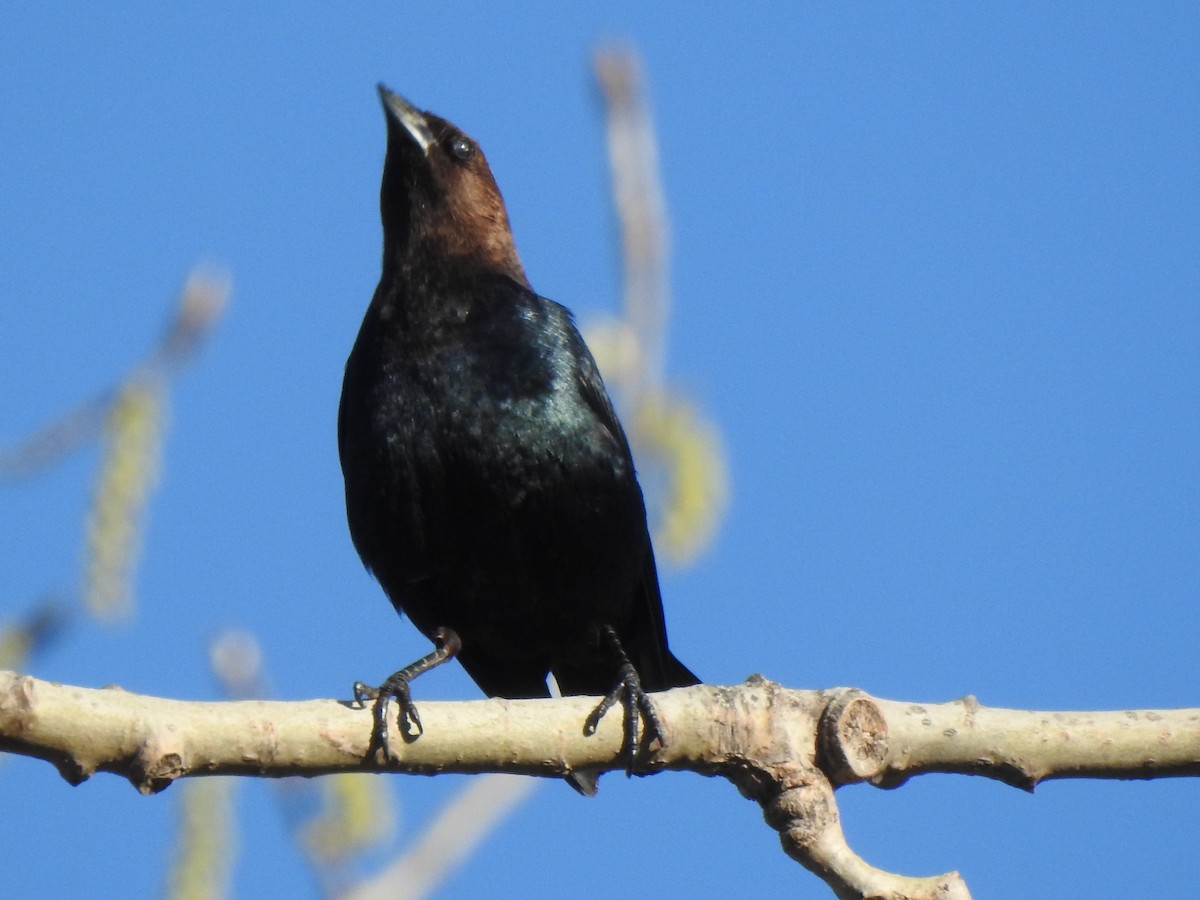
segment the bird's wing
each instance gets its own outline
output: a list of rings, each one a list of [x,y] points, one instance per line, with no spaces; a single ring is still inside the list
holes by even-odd
[[[640,632],[634,636],[633,646],[627,648],[647,690],[654,691],[700,683],[699,679],[674,657],[668,648],[665,620],[653,549],[647,535],[647,550],[641,579],[637,587],[637,619]],[[595,360],[572,322],[570,331],[578,346],[573,348],[579,365],[577,379],[580,394],[599,422],[620,446],[627,461],[633,467],[632,452],[626,435],[619,421]]]

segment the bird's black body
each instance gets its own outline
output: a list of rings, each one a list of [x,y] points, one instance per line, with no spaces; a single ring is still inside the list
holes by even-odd
[[[429,638],[448,627],[461,638],[460,663],[487,695],[511,698],[547,697],[550,671],[564,694],[608,694],[619,679],[618,662],[603,634],[617,637],[647,692],[696,683],[696,678],[669,652],[653,554],[630,450],[596,366],[567,309],[532,292],[516,255],[502,201],[486,162],[473,141],[446,121],[414,109],[381,87],[388,116],[388,147],[381,196],[384,242],[383,274],[347,364],[339,417],[339,444],[350,529],[356,549],[395,605]]]

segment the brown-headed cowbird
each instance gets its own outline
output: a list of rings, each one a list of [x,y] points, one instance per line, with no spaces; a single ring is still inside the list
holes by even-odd
[[[524,698],[549,697],[548,675],[563,695],[604,695],[584,728],[589,731],[617,701],[624,707],[626,766],[633,767],[640,712],[647,740],[662,736],[646,692],[698,683],[696,677],[670,653],[643,499],[627,442],[595,363],[566,308],[533,292],[518,258],[501,195],[478,143],[446,120],[419,110],[380,85],[387,121],[387,150],[380,197],[384,241],[382,275],[346,366],[339,416],[339,445],[350,530],[357,551],[397,609],[438,645],[436,651],[372,689],[356,683],[358,699],[375,698],[375,740],[386,748],[386,702],[397,698],[402,729],[413,738],[421,727],[407,689],[411,678],[454,655],[488,696]],[[589,793],[595,781],[577,772],[570,782]]]

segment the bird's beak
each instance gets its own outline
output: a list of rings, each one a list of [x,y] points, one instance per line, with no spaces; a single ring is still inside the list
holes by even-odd
[[[402,126],[415,143],[419,146],[424,154],[428,155],[430,147],[435,143],[435,139],[423,114],[404,99],[380,83],[377,88],[386,113],[390,122],[394,122]]]

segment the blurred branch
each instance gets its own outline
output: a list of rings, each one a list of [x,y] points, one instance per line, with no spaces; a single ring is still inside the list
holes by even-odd
[[[113,390],[109,389],[40,429],[16,445],[0,451],[0,483],[29,477],[49,467],[76,449],[95,438],[102,429],[107,411],[112,402]]]
[[[619,227],[623,280],[623,313],[619,320],[596,323],[586,329],[588,343],[617,396],[632,413],[626,420],[645,489],[649,495],[655,546],[663,556],[679,566],[689,564],[707,548],[724,514],[728,492],[727,466],[718,428],[711,424],[699,408],[664,384],[668,324],[670,313],[668,224],[655,135],[638,55],[629,47],[609,47],[596,51],[593,70],[604,101],[608,154],[615,213]]]
[[[221,269],[197,267],[192,269],[185,281],[175,312],[162,336],[140,368],[144,374],[157,373],[164,377],[172,376],[186,364],[190,362],[228,303],[231,287],[229,274]]]
[[[44,649],[59,637],[67,624],[67,615],[57,597],[52,596],[42,601],[23,621],[0,628],[0,669],[13,669],[25,666],[25,661]]]
[[[191,359],[227,303],[230,287],[228,275],[197,267],[189,273],[167,326],[148,354],[117,383],[8,450],[0,450],[0,482],[29,476],[57,462],[86,442],[103,437],[100,464],[89,512],[84,550],[83,597],[86,609],[97,619],[112,620],[131,613],[133,577],[142,536],[145,513],[157,479],[168,405],[170,379]]]
[[[887,873],[870,866],[846,845],[833,792],[836,787],[861,781],[892,788],[914,775],[935,772],[981,775],[1029,790],[1042,781],[1061,778],[1144,778],[1200,775],[1200,709],[1103,712],[1039,712],[986,708],[971,697],[945,704],[922,704],[876,699],[856,690],[794,691],[756,677],[737,687],[696,686],[655,695],[667,745],[647,748],[640,761],[641,773],[678,769],[725,777],[760,804],[788,854],[822,877],[840,897],[959,898],[969,896],[957,873],[921,879]],[[620,769],[621,721],[614,715],[604,718],[595,736],[584,736],[581,725],[595,701],[585,696],[548,700],[421,703],[424,734],[412,743],[395,742],[390,760],[368,757],[372,714],[348,702],[186,702],[64,685],[0,672],[0,750],[47,759],[74,785],[100,770],[122,774],[144,793],[160,792],[178,777],[209,774],[275,776],[343,772],[499,772],[551,776],[577,769]]]
[[[378,790],[378,783],[359,773],[342,773],[319,781],[288,779],[275,782],[275,795],[290,833],[304,859],[311,867],[324,895],[331,896],[340,892],[351,881],[346,865],[356,855],[378,844],[392,832],[395,818],[391,793]],[[226,694],[233,699],[261,699],[272,694],[263,665],[263,654],[257,638],[249,631],[228,628],[209,642],[210,665]]]
[[[350,879],[344,870],[349,860],[391,834],[395,817],[390,792],[379,790],[379,783],[357,772],[340,774],[315,782],[294,778],[280,783],[283,811],[307,861],[313,866],[324,893],[359,900],[380,896],[400,900],[428,896],[531,793],[537,783],[527,778],[493,774],[474,779],[450,798],[397,859],[372,878],[347,889]],[[229,629],[210,643],[210,664],[230,697],[247,699],[269,694],[262,666],[262,652],[256,639],[248,632]],[[320,807],[316,816],[309,814],[312,807]]]
[[[194,269],[186,280],[170,324],[145,360],[116,388],[105,412],[104,445],[87,526],[83,594],[86,607],[97,619],[110,620],[128,616],[133,610],[133,575],[140,547],[145,513],[157,479],[165,428],[169,379],[189,360],[229,299],[229,277],[208,270]]]
[[[0,482],[28,477],[52,465],[68,454],[99,435],[119,398],[122,386],[134,381],[157,381],[173,375],[191,359],[226,305],[230,288],[228,275],[219,271],[197,267],[189,273],[172,316],[163,332],[149,352],[116,387],[110,387],[37,431],[16,445],[0,452]]]
[[[536,787],[537,782],[514,775],[490,773],[474,779],[442,808],[435,819],[405,853],[376,876],[342,895],[339,900],[417,900],[428,895],[445,880],[450,873],[461,864],[486,836],[498,826]]]
[[[615,209],[619,225],[624,281],[624,312],[638,338],[638,350],[633,369],[624,380],[633,389],[651,388],[661,382],[665,366],[666,326],[670,311],[666,206],[661,183],[655,132],[644,93],[639,59],[631,49],[611,47],[596,51],[593,68],[605,103],[608,154]]]

